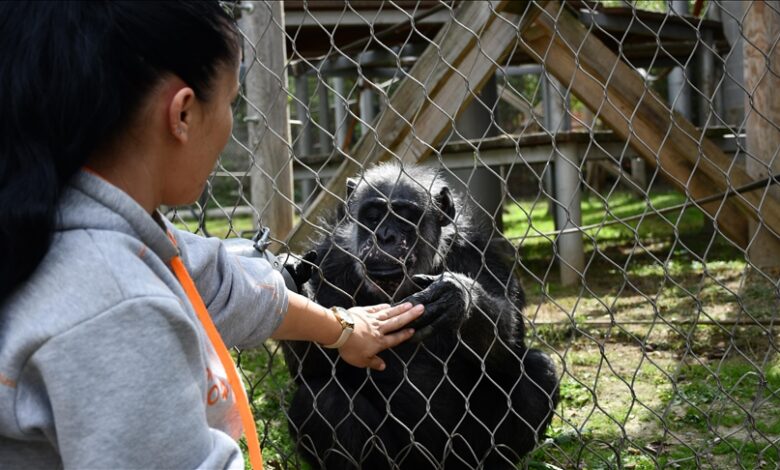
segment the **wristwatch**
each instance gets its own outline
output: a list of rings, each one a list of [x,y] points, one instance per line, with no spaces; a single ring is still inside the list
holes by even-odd
[[[348,311],[341,307],[333,306],[330,310],[339,322],[342,328],[341,334],[337,341],[328,345],[322,345],[324,348],[337,349],[341,347],[347,340],[354,330],[355,323],[353,317]]]

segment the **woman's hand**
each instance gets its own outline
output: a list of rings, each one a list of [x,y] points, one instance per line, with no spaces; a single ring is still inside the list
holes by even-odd
[[[367,307],[353,307],[347,311],[354,317],[355,326],[353,332],[343,346],[339,350],[341,357],[351,365],[362,368],[367,367],[381,371],[385,369],[385,362],[376,355],[386,349],[391,348],[411,338],[414,333],[413,329],[409,328],[401,330],[400,329],[421,315],[424,310],[423,304],[414,306],[408,302],[393,307],[383,304]]]

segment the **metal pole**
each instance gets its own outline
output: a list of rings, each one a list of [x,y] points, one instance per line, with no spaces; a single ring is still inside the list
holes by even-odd
[[[630,158],[631,171],[631,175],[640,185],[642,190],[645,191],[647,190],[647,178],[646,163],[644,159],[640,157],[635,156]]]
[[[568,112],[569,106],[569,98],[557,80],[551,76],[543,73],[543,103],[545,116],[544,121],[545,129],[554,137],[559,132],[569,131],[571,128],[571,120]],[[554,216],[554,222],[557,224],[561,222],[559,218],[560,212],[554,209],[556,205],[554,200],[558,195],[552,180],[557,177],[557,164],[551,169],[554,171],[546,171],[544,184],[548,188],[552,189],[551,193],[553,198],[550,201],[550,211]]]
[[[701,32],[702,43],[697,49],[696,59],[699,76],[698,80],[700,94],[697,94],[698,102],[698,117],[697,122],[700,127],[707,127],[710,120],[712,111],[717,111],[715,104],[715,65],[713,52],[715,45],[712,31],[708,29]]]
[[[553,179],[555,204],[554,218],[557,229],[563,230],[581,226],[581,204],[579,155],[578,145],[571,143],[558,143],[554,141],[554,147],[557,151],[555,159]],[[574,285],[578,283],[584,268],[584,250],[581,232],[560,234],[557,243],[561,281],[563,285]],[[568,97],[558,81],[547,75],[545,82],[545,127],[553,135],[570,130],[571,126]]]
[[[338,148],[343,149],[344,144],[346,139],[348,122],[347,103],[344,94],[344,78],[336,76],[332,79],[332,83],[335,94],[334,99],[334,110],[335,132],[336,144]]]
[[[548,203],[548,214],[552,215],[555,226],[557,226],[555,203],[555,191],[553,183],[553,162],[546,162],[542,177],[542,188],[547,197]],[[544,73],[539,75],[542,95],[543,120],[542,125],[547,132],[551,132],[551,112],[550,108],[551,104],[550,89],[548,82],[553,79]]]
[[[689,84],[687,82],[685,70],[678,66],[671,71],[668,77],[668,98],[674,109],[690,121],[691,118],[691,92]],[[688,4],[687,0],[673,0],[668,2],[669,10],[678,15],[686,15],[688,12]]]
[[[580,163],[578,146],[574,143],[564,143],[556,146],[555,184],[557,221],[556,230],[562,230],[581,226],[581,220]],[[572,232],[559,235],[557,239],[558,256],[560,264],[560,271],[561,281],[564,286],[575,285],[581,280],[585,265],[583,241],[581,232]]]
[[[500,175],[500,168],[487,168],[477,160],[473,167],[454,170],[451,172],[457,177],[450,179],[453,186],[466,193],[475,207],[475,216],[490,225],[494,223],[498,231],[503,231],[502,209],[504,197],[504,182]],[[454,134],[454,139],[480,139],[498,135],[498,128],[494,123],[495,119],[494,112],[498,98],[497,80],[494,74],[485,84],[481,90],[456,120],[454,127],[458,134]],[[460,182],[465,182],[465,188]]]
[[[309,96],[308,77],[303,73],[295,78],[296,113],[300,126],[296,143],[296,154],[300,157],[309,156],[313,154],[312,124],[310,115],[308,111],[309,101]],[[304,206],[314,188],[314,179],[307,178],[300,181],[301,202]]]
[[[360,94],[360,118],[362,122],[361,125],[362,134],[365,135],[371,132],[371,126],[376,116],[376,109],[374,95],[375,93],[370,83],[367,83],[367,80],[363,79]]]
[[[570,98],[559,82],[555,79],[551,77],[546,77],[544,83],[546,92],[544,96],[545,124],[546,130],[552,134],[562,131],[569,131],[571,128],[571,119],[568,111],[570,106]]]
[[[737,0],[727,0],[719,3],[722,10],[721,17],[724,33],[731,47],[730,51],[725,58],[723,83],[721,87],[724,113],[721,117],[728,125],[737,126],[737,132],[742,127],[745,113],[746,94],[743,88],[743,48],[744,40],[742,35],[740,22],[744,14],[745,1]]]
[[[328,154],[332,148],[333,140],[330,133],[332,129],[330,115],[329,90],[326,84],[326,79],[318,74],[317,79],[317,83],[319,102],[318,124],[320,152],[322,154]]]

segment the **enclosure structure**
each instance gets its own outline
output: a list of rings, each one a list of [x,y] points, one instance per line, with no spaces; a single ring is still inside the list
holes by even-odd
[[[276,251],[302,253],[326,232],[320,219],[345,201],[345,180],[378,161],[392,160],[438,168],[451,185],[462,190],[494,237],[515,246],[514,266],[529,297],[524,315],[530,344],[552,355],[560,377],[561,404],[539,448],[517,465],[549,465],[562,468],[635,468],[674,467],[751,468],[780,465],[780,364],[777,357],[778,271],[780,220],[777,188],[780,96],[776,93],[780,7],[777,2],[630,2],[540,1],[532,2],[242,2],[236,10],[244,41],[244,102],[236,111],[235,139],[212,177],[209,191],[194,209],[171,212],[183,226],[217,236],[252,236],[259,224],[271,225]],[[305,468],[290,439],[284,410],[294,388],[277,344],[269,342],[264,350],[240,352],[240,365],[252,395],[267,462],[279,468]]]

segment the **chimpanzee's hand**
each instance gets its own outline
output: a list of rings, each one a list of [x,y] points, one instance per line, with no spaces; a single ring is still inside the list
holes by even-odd
[[[474,281],[464,275],[446,272],[440,275],[416,275],[411,278],[416,284],[422,287],[421,291],[408,297],[404,302],[408,301],[414,304],[423,304],[426,308],[422,316],[408,325],[417,331],[409,341],[418,342],[436,333],[454,332],[458,330],[466,318],[466,311],[470,301],[469,287]]]

